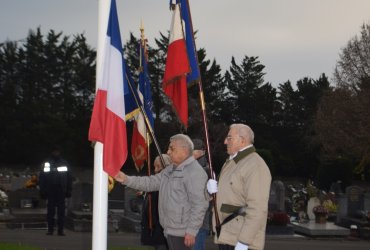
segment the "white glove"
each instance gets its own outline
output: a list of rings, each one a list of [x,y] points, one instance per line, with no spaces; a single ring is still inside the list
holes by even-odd
[[[207,190],[209,193],[210,194],[216,193],[218,192],[217,181],[213,179],[209,179],[207,183]]]
[[[236,247],[235,245],[235,250],[248,250],[248,245],[242,244],[244,243],[237,242]]]

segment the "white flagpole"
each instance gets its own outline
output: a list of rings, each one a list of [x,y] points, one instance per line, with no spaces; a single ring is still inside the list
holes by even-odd
[[[92,240],[92,250],[107,250],[107,226],[108,204],[108,175],[103,171],[103,167],[102,165],[103,161],[102,157],[103,153],[103,145],[97,141],[94,147],[94,167],[93,200],[93,217]],[[102,61],[107,30],[108,21],[110,5],[110,0],[98,0],[98,34],[97,49],[96,72],[96,90],[98,87],[98,82],[101,78],[103,68]]]

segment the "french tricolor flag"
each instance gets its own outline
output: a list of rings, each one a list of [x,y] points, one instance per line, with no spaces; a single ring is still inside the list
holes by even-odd
[[[127,139],[125,117],[124,83],[127,87],[127,80],[124,76],[126,75],[126,68],[122,53],[122,46],[116,6],[115,0],[112,0],[110,10],[107,33],[104,49],[102,73],[97,81],[97,91],[91,119],[88,137],[90,141],[99,141],[104,145],[103,150],[103,168],[105,172],[111,176],[115,176],[119,171],[126,160],[127,156]]]
[[[180,120],[186,128],[188,125],[188,106],[187,83],[186,76],[191,71],[189,63],[189,60],[186,48],[186,44],[183,31],[179,3],[173,6],[173,13],[170,31],[170,35],[166,63],[165,71],[163,79],[163,89],[165,93],[171,100],[178,116]]]

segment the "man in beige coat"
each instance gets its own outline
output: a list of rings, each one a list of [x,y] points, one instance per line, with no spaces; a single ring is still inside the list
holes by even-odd
[[[271,175],[268,167],[263,159],[256,153],[253,145],[254,139],[254,134],[249,126],[242,124],[232,124],[226,137],[224,143],[226,144],[229,157],[224,164],[221,170],[218,182],[212,179],[208,181],[207,186],[208,192],[212,194],[217,192],[217,210],[221,224],[230,215],[236,216],[226,223],[222,225],[220,235],[215,237],[215,243],[219,245],[219,250],[262,250],[264,247],[269,195],[271,180]]]

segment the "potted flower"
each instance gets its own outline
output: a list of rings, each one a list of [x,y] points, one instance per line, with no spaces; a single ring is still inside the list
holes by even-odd
[[[326,223],[326,219],[329,211],[328,210],[324,205],[316,205],[312,210],[315,215],[315,219],[316,223]]]
[[[338,205],[333,201],[329,199],[322,201],[322,205],[328,210],[328,214],[327,219],[329,221],[335,221],[338,208]]]
[[[287,213],[286,212],[278,211],[269,211],[268,214],[267,222],[266,233],[275,235],[280,234],[293,234],[293,227],[288,226],[289,222],[290,224],[290,219]]]
[[[286,212],[276,211],[274,212],[268,212],[268,218],[267,222],[269,225],[286,226],[289,222],[290,224],[290,219]]]

